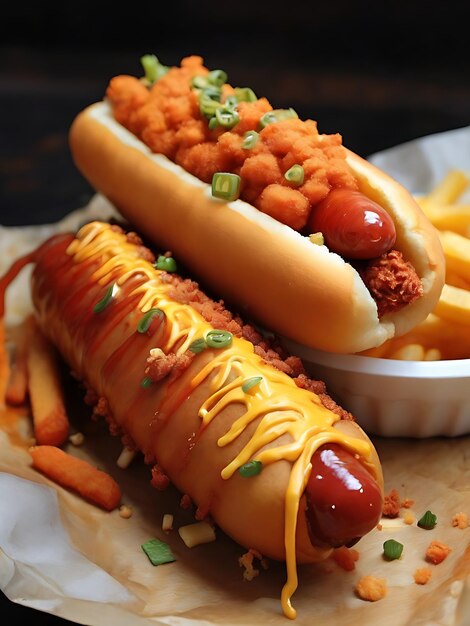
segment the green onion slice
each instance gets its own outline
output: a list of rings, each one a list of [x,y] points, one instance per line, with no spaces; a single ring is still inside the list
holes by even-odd
[[[239,121],[239,117],[238,113],[234,110],[224,107],[220,107],[215,111],[215,116],[220,126],[229,129],[234,127]]]
[[[229,95],[225,100],[223,105],[227,108],[232,109],[236,108],[238,104],[238,100],[236,96],[234,95]]]
[[[261,462],[257,460],[253,460],[246,463],[240,467],[238,471],[239,471],[240,475],[246,478],[252,477],[258,475],[262,470],[263,466]]]
[[[236,98],[240,102],[254,102],[258,100],[257,96],[251,88],[247,87],[243,88],[237,86],[234,90]]]
[[[304,181],[304,170],[301,165],[295,164],[285,172],[284,176],[287,181],[295,184],[298,186],[302,185]]]
[[[153,265],[156,269],[164,271],[171,273],[177,271],[177,266],[176,262],[173,257],[169,257],[162,255],[157,257],[157,262]]]
[[[205,338],[199,338],[194,341],[191,344],[188,349],[192,352],[196,354],[197,354],[201,352],[207,348],[207,344]]]
[[[140,385],[142,388],[146,388],[150,387],[153,383],[152,379],[149,377],[144,377],[141,381]]]
[[[229,331],[221,330],[211,330],[206,334],[205,339],[208,347],[215,348],[222,348],[229,347],[232,343],[233,339],[233,335]]]
[[[219,127],[219,123],[217,117],[214,115],[215,116],[211,117],[208,123],[208,126],[210,130],[213,130]]]
[[[191,87],[197,89],[203,89],[207,87],[208,85],[207,77],[206,76],[196,75],[198,76],[194,76],[191,80]]]
[[[158,308],[152,308],[143,315],[139,322],[137,326],[137,331],[142,334],[146,333],[148,330],[154,317],[158,315],[159,316],[164,314],[162,310]]]
[[[155,566],[176,561],[176,559],[173,554],[169,545],[157,539],[150,539],[140,546],[149,559],[151,563]]]
[[[298,114],[296,112],[292,107],[288,109],[278,109],[269,111],[262,116],[259,123],[261,129],[265,128],[269,124],[277,122],[288,119],[298,118]]]
[[[245,149],[251,149],[255,146],[258,141],[259,137],[259,135],[256,131],[252,130],[245,132],[244,137],[242,144],[242,148]]]
[[[228,77],[226,72],[222,70],[213,70],[208,73],[207,78],[208,83],[215,86],[220,87],[224,85],[228,81]]]
[[[94,313],[101,313],[111,302],[115,295],[117,291],[117,286],[114,281],[108,288],[103,298],[94,305],[93,310]]]
[[[400,558],[402,554],[404,545],[400,543],[393,539],[391,539],[384,542],[383,547],[383,555],[385,559],[390,560],[395,560]]]
[[[242,390],[244,393],[248,392],[251,388],[259,384],[262,380],[262,376],[255,376],[248,379],[244,382],[242,386]]]
[[[437,516],[428,509],[422,517],[421,517],[417,523],[417,525],[421,528],[429,530],[434,528],[437,523]]]
[[[240,176],[232,173],[218,172],[213,175],[212,182],[212,196],[218,198],[230,201],[235,200],[239,197],[240,189]]]
[[[169,71],[170,68],[161,64],[156,56],[152,54],[149,54],[142,56],[140,60],[144,70],[146,79],[151,85],[156,82]]]

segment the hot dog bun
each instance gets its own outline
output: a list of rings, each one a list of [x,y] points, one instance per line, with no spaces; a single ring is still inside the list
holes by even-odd
[[[329,555],[333,546],[312,540],[305,491],[310,479],[311,459],[327,444],[339,445],[353,455],[353,462],[367,474],[374,503],[373,515],[366,484],[353,487],[344,479],[345,470],[341,468],[341,486],[347,496],[356,490],[368,532],[377,524],[382,508],[383,482],[379,459],[370,440],[355,422],[331,410],[320,396],[298,385],[293,378],[264,360],[248,340],[237,334],[219,348],[209,344],[208,335],[215,327],[182,297],[173,296],[181,282],[174,283],[165,271],[156,270],[134,234],[130,239],[121,229],[95,221],[84,226],[75,238],[71,235],[58,236],[25,260],[35,262],[32,295],[40,326],[58,348],[74,372],[93,393],[113,431],[145,454],[146,461],[169,477],[176,487],[196,503],[200,516],[209,515],[238,543],[275,559],[287,560],[288,579],[283,594],[284,611],[292,618],[295,613],[289,603],[296,586],[295,563],[320,561]],[[254,457],[262,464],[262,472],[249,478],[237,471]],[[146,370],[149,359],[174,359],[169,370]],[[154,325],[143,328],[138,325],[147,311],[155,311]],[[251,392],[242,384],[255,378],[258,386]],[[194,351],[192,345],[206,337],[205,349]],[[327,509],[329,526],[336,514]],[[339,522],[348,533],[348,519]],[[146,372],[151,384],[141,385]],[[315,509],[314,492],[309,506]],[[194,302],[201,303],[202,293]]]
[[[102,101],[89,107],[78,115],[71,127],[70,144],[73,157],[78,168],[96,189],[110,199],[122,214],[146,236],[173,251],[209,287],[254,320],[282,336],[307,347],[335,352],[353,353],[377,346],[393,336],[405,333],[425,318],[437,303],[444,280],[444,259],[437,234],[409,193],[389,176],[351,152],[347,152],[347,162],[358,181],[360,190],[380,203],[393,218],[397,232],[397,247],[414,266],[423,285],[423,296],[397,312],[378,317],[376,304],[358,273],[353,266],[323,246],[314,245],[305,237],[241,200],[225,203],[211,197],[210,187],[162,155],[152,153],[147,146],[115,120],[107,103]]]

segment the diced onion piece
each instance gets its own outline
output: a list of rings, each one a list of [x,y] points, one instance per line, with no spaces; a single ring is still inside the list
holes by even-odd
[[[211,525],[204,521],[180,527],[178,530],[180,537],[188,548],[192,548],[198,545],[215,541],[216,537],[214,529]]]
[[[132,462],[136,455],[136,451],[126,447],[124,447],[118,458],[116,462],[117,466],[122,469],[126,469]]]
[[[173,524],[174,516],[171,514],[164,514],[162,522],[162,529],[164,532],[168,532],[172,530],[173,528]]]

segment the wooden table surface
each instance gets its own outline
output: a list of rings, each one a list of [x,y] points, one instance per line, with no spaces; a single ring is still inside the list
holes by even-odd
[[[442,11],[419,2],[395,3],[382,13],[374,3],[329,2],[325,6],[299,1],[280,14],[272,3],[263,2],[237,5],[172,1],[165,10],[143,2],[143,15],[129,17],[128,12],[112,16],[94,13],[93,3],[83,0],[49,8],[42,3],[28,3],[3,9],[0,46],[0,225],[36,224],[54,221],[86,203],[93,191],[74,167],[67,145],[67,131],[75,115],[86,105],[102,98],[108,79],[119,73],[140,74],[139,57],[146,52],[156,53],[164,64],[177,64],[185,54],[201,53],[209,67],[226,69],[232,84],[252,87],[258,95],[266,95],[276,108],[293,106],[301,117],[316,119],[321,133],[341,132],[345,145],[364,156],[424,135],[466,126],[470,123],[470,57],[468,53],[468,8],[464,2],[447,3]],[[31,623],[37,626],[58,626],[65,621],[12,603],[0,594],[0,614],[5,625]]]

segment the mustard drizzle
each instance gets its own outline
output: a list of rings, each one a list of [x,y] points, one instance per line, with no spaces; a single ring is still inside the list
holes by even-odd
[[[371,452],[370,444],[364,440],[348,436],[333,427],[340,417],[324,407],[316,394],[298,387],[291,378],[265,363],[254,351],[253,344],[235,336],[230,347],[213,351],[215,356],[192,379],[190,388],[194,389],[209,377],[211,394],[199,409],[198,414],[205,427],[226,407],[234,403],[244,406],[245,411],[233,423],[227,432],[217,440],[217,446],[222,447],[232,442],[252,423],[259,420],[249,441],[221,472],[221,477],[226,481],[245,463],[253,459],[259,460],[264,466],[282,459],[290,462],[292,467],[285,496],[285,524],[284,535],[287,578],[281,594],[281,603],[286,616],[294,620],[296,612],[291,603],[291,599],[298,585],[296,562],[296,531],[299,502],[309,479],[312,455],[322,444],[336,442],[366,460]],[[135,246],[127,241],[124,234],[112,230],[108,224],[93,221],[83,227],[66,251],[78,263],[94,259],[100,261],[100,266],[93,274],[91,279],[103,285],[115,279],[120,286],[134,276],[143,276],[144,282],[137,286],[129,295],[141,294],[138,307],[143,314],[155,306],[164,312],[169,331],[167,340],[162,348],[164,352],[184,353],[195,339],[202,337],[214,327],[190,306],[171,300],[168,295],[171,286],[158,280],[162,272],[138,256]],[[241,387],[250,377],[262,375],[262,379],[259,384],[245,392]],[[275,441],[281,437],[283,443],[276,446]]]

